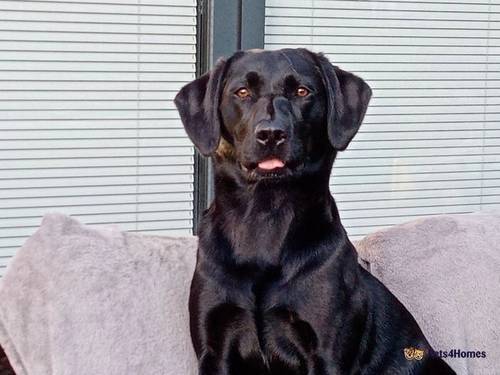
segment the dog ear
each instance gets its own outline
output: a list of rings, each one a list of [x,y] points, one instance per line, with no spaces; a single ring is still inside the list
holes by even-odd
[[[328,135],[331,145],[338,151],[345,150],[350,142],[357,132],[362,122],[372,95],[372,90],[365,81],[353,74],[345,71],[331,64],[325,56],[321,54],[315,54],[318,65],[322,75],[326,91],[328,111],[327,119],[328,125]]]
[[[223,87],[224,76],[226,69],[226,60],[220,59],[215,65],[213,69],[200,77],[184,86],[175,97],[174,102],[180,114],[181,120],[188,135],[191,140],[202,154],[206,156],[210,155],[217,149],[221,134],[221,123],[219,113],[219,105]]]

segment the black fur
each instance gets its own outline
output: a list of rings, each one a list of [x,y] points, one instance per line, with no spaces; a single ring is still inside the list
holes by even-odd
[[[431,348],[411,314],[378,280],[358,265],[356,250],[347,237],[329,189],[330,173],[337,151],[344,150],[359,128],[371,97],[371,90],[363,80],[330,64],[324,56],[302,49],[285,51],[239,52],[226,61],[220,61],[213,71],[185,86],[177,96],[176,103],[188,134],[202,153],[213,155],[215,175],[215,200],[204,214],[200,227],[197,264],[191,287],[190,305],[191,332],[201,375],[259,375],[408,374],[451,374],[455,373],[440,359],[432,356]],[[285,142],[258,143],[256,133],[261,128],[279,132]],[[406,360],[403,349],[412,347],[425,351],[422,360]],[[271,170],[259,168],[259,163],[271,158],[283,161],[284,167]],[[306,87],[310,93],[304,97],[297,96],[297,87]],[[236,94],[243,86],[251,94],[243,98]]]

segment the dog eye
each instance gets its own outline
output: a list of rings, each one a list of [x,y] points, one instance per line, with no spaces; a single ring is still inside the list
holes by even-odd
[[[309,90],[307,88],[300,86],[302,87],[297,88],[296,93],[296,95],[300,97],[304,97],[310,94]]]
[[[241,88],[236,91],[236,94],[239,98],[244,99],[250,96],[250,91],[246,88]]]

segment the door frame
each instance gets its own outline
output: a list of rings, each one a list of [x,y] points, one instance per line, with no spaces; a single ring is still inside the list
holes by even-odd
[[[198,0],[197,9],[197,55],[196,76],[200,76],[209,70],[220,57],[232,55],[235,51],[256,48],[264,48],[265,22],[265,0]],[[198,224],[202,215],[213,199],[213,174],[211,161],[195,150],[194,161],[194,181],[193,232],[197,234]]]

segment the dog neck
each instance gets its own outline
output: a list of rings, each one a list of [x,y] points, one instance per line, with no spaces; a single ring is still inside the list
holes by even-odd
[[[207,214],[211,216],[211,220],[217,218],[218,228],[231,245],[232,250],[239,259],[269,264],[277,264],[284,255],[282,249],[301,248],[300,244],[312,241],[319,242],[334,237],[336,243],[344,243],[348,242],[345,232],[341,224],[337,208],[329,190],[329,167],[321,172],[290,180],[278,181],[263,180],[256,182],[250,182],[245,179],[232,161],[218,159],[214,161],[215,181],[215,198]],[[331,161],[324,161],[331,166]]]
[[[250,181],[245,178],[235,161],[224,159],[215,159],[213,164],[215,177],[214,196],[214,204],[228,211],[237,210],[246,210],[252,208],[258,212],[274,212],[282,209],[291,208],[296,214],[313,209],[321,212],[315,212],[321,216],[325,215],[331,220],[332,208],[336,208],[329,189],[329,180],[332,162],[325,159],[318,163],[320,171],[303,175],[299,177],[286,177],[282,179],[264,179],[256,181]]]

